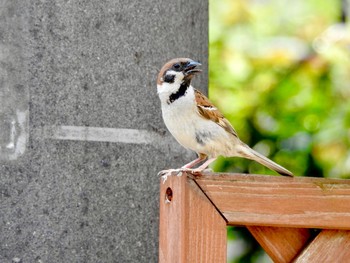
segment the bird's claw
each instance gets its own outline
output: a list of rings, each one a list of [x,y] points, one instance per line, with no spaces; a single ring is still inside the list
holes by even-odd
[[[196,169],[190,169],[192,170],[188,171],[190,174],[191,175],[195,178],[201,176],[202,174],[202,170]]]
[[[182,169],[170,169],[166,170],[163,170],[158,173],[158,177],[159,175],[163,180],[163,185],[167,179],[167,177],[172,175],[174,172],[176,176],[182,176],[183,172],[182,174]]]
[[[176,173],[177,176],[181,176],[182,175],[182,171],[184,170],[180,169],[169,169],[167,170],[163,170],[158,173],[158,176],[171,175],[172,173]]]
[[[160,171],[158,174],[163,180],[163,185],[166,181],[168,176],[171,176],[174,172],[176,176],[182,176],[184,172],[195,177],[197,177],[201,176],[203,171],[208,172],[212,171],[211,169],[207,169],[203,170],[199,169],[181,168],[177,169],[169,169]]]
[[[157,175],[161,177],[162,176],[163,176],[169,171],[167,170],[163,170],[159,172],[158,173]]]

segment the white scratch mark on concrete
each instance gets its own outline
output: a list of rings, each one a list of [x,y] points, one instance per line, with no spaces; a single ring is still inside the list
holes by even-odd
[[[94,141],[99,142],[118,142],[122,143],[145,144],[152,144],[160,140],[164,140],[161,135],[156,133],[145,130],[131,129],[113,128],[97,127],[73,126],[52,126],[44,128],[44,136],[47,138],[62,140]]]
[[[158,149],[166,154],[169,152],[175,153],[183,156],[186,158],[193,158],[194,152],[183,147],[170,135],[161,135],[153,131],[138,129],[109,128],[103,127],[70,126],[47,126],[45,127],[34,131],[34,136],[36,140],[47,139],[60,140],[81,141],[100,142],[123,143],[127,144],[150,145]]]
[[[9,156],[10,158],[8,159],[12,160],[16,160],[19,156],[23,155],[26,150],[27,141],[29,136],[27,130],[29,116],[29,112],[28,110],[24,111],[19,111],[19,110],[15,113],[17,113],[17,120],[19,128],[17,140],[14,153]],[[16,129],[14,132],[16,136],[17,134]]]
[[[5,141],[5,145],[0,145],[0,160],[15,160],[25,153],[28,139],[28,120],[29,112],[28,110],[22,111],[17,110],[15,115],[10,117],[13,119],[7,124],[10,126],[8,130],[4,130],[0,135],[4,137],[8,141]],[[0,123],[2,126],[5,123]]]
[[[14,120],[11,121],[10,138],[9,138],[10,140],[9,142],[6,146],[7,149],[12,149],[10,150],[14,149],[15,145],[15,141],[16,129],[15,127],[16,121]]]

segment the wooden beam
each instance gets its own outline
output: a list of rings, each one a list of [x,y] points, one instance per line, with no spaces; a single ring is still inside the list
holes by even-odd
[[[321,178],[294,177],[273,176],[242,174],[209,174],[207,173],[195,179],[197,183],[213,203],[222,213],[230,225],[264,226],[310,228],[337,229],[345,229],[350,230],[350,180],[327,179]]]
[[[227,223],[210,201],[201,190],[193,179],[189,178],[185,174],[181,176],[171,175],[164,182],[161,178],[160,189],[160,216],[159,239],[159,262],[161,263],[210,262],[226,263],[227,245],[227,232],[226,227]]]
[[[275,263],[286,263],[291,262],[303,250],[304,246],[310,242],[310,230],[303,228],[284,228],[270,227],[248,226],[247,228],[254,237],[265,251],[271,258]]]
[[[307,263],[330,262],[349,262],[350,258],[350,231],[330,230],[323,230],[305,250],[301,254],[293,263]]]

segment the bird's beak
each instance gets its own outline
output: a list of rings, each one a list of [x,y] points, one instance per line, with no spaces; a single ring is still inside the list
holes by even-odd
[[[197,66],[201,66],[201,63],[191,60],[191,62],[190,60],[184,69],[183,72],[186,78],[187,77],[192,77],[194,74],[199,73],[203,70],[196,68]]]

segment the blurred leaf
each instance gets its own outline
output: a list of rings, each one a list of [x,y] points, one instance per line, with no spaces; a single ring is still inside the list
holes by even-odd
[[[317,1],[257,0],[248,1],[244,0],[210,1],[210,13],[209,92],[211,100],[218,106],[234,126],[243,141],[252,147],[286,167],[298,175],[350,178],[350,54],[349,50],[350,42],[349,27],[336,23],[340,16],[341,2],[332,0]],[[274,173],[256,163],[238,158],[220,158],[213,166],[215,170],[235,172]]]

